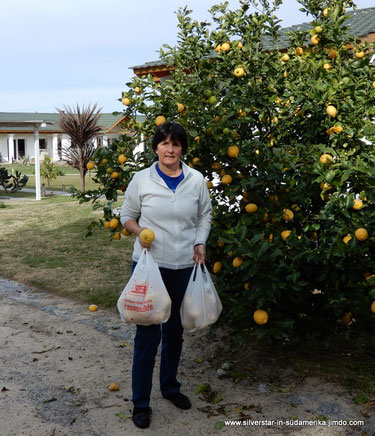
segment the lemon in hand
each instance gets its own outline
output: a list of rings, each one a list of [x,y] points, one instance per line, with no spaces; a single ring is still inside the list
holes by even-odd
[[[142,243],[146,244],[150,244],[154,241],[155,237],[155,235],[153,231],[149,229],[145,229],[140,232],[139,237]]]

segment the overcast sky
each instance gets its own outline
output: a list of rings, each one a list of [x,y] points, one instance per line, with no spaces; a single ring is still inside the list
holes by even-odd
[[[98,103],[105,113],[123,109],[121,103],[117,101],[133,73],[129,67],[158,59],[158,50],[164,43],[175,45],[177,32],[177,20],[175,12],[179,7],[187,5],[193,11],[192,18],[200,20],[209,19],[208,9],[220,1],[210,0],[1,0],[0,19],[1,62],[0,75],[0,112],[55,112],[55,108],[63,105],[88,104]],[[294,0],[285,0],[277,15],[284,27],[312,20],[298,10],[301,6]],[[375,7],[375,0],[356,0],[357,8]],[[238,0],[229,0],[230,7],[234,9],[239,5]]]

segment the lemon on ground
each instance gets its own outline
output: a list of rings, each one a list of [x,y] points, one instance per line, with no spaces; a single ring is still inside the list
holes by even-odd
[[[227,153],[229,157],[233,158],[237,158],[239,154],[239,147],[235,145],[233,146],[229,146],[227,150]]]
[[[213,268],[213,272],[216,274],[220,272],[222,268],[222,263],[219,261],[218,261],[214,263]]]
[[[240,266],[243,262],[243,261],[242,257],[238,256],[239,257],[234,258],[232,263],[235,268],[236,266],[236,268]]]
[[[258,206],[256,204],[252,203],[248,203],[245,207],[245,211],[250,214],[254,213],[258,210]]]
[[[267,312],[261,309],[259,309],[254,312],[253,317],[254,321],[259,325],[263,325],[267,323],[268,321],[268,316]]]
[[[149,244],[153,242],[155,238],[155,236],[154,232],[150,229],[144,229],[140,232],[139,236],[140,240],[145,244]]]
[[[121,154],[118,158],[118,162],[121,164],[123,164],[129,159],[123,154]]]
[[[289,221],[293,220],[294,216],[293,212],[289,209],[283,209],[283,218],[285,221]]]
[[[221,179],[223,184],[227,185],[231,183],[232,181],[232,177],[230,175],[226,174],[221,178],[223,179]]]
[[[93,304],[89,306],[89,311],[93,311],[93,312],[98,310],[98,306],[94,304]]]
[[[281,236],[284,241],[286,241],[286,239],[290,236],[291,232],[290,230],[283,230],[285,231],[281,232]]]
[[[111,383],[109,383],[108,387],[109,391],[118,391],[120,389],[117,383],[113,382]]]
[[[327,165],[331,164],[333,162],[333,158],[332,155],[325,153],[320,156],[319,160],[322,164]]]
[[[164,116],[160,115],[156,118],[155,123],[158,126],[166,122],[166,118]]]
[[[361,241],[365,241],[368,237],[368,233],[366,229],[362,228],[358,228],[355,232],[355,236],[357,240]]]
[[[92,170],[95,166],[95,163],[93,161],[89,161],[86,166],[88,170]]]
[[[114,218],[110,220],[109,225],[110,229],[114,230],[115,229],[117,228],[119,224],[119,220],[116,218]]]
[[[353,237],[349,234],[347,235],[342,239],[345,244],[347,244],[352,238]]]
[[[356,210],[360,210],[363,206],[363,201],[359,199],[354,199],[353,204],[353,209]]]

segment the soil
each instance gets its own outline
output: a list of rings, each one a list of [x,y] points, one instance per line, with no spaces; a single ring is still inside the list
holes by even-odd
[[[136,429],[131,419],[131,378],[132,348],[135,326],[121,324],[118,313],[113,310],[99,308],[98,312],[89,312],[88,306],[31,289],[18,283],[0,279],[0,342],[1,355],[0,408],[1,436],[32,436],[63,435],[108,436],[145,434],[202,435],[218,434],[287,435],[311,436],[320,435],[375,435],[375,419],[372,411],[354,403],[352,397],[338,384],[324,382],[316,377],[305,378],[301,381],[293,380],[292,373],[288,368],[279,368],[276,360],[264,361],[263,367],[254,368],[251,350],[247,354],[249,370],[258,372],[253,378],[236,371],[226,349],[225,332],[220,332],[210,339],[204,331],[184,335],[184,345],[179,374],[183,392],[191,398],[192,408],[186,412],[178,409],[162,397],[158,388],[158,374],[159,354],[156,363],[151,404],[153,411],[150,429]],[[365,421],[362,425],[341,425],[329,426],[330,420]],[[241,425],[224,425],[227,419],[242,419]],[[115,381],[120,387],[119,391],[110,392],[107,385]],[[292,421],[293,425],[269,422],[273,420]],[[305,421],[304,425],[297,425],[296,420]],[[258,425],[249,425],[258,420]],[[198,387],[203,391],[196,393]]]

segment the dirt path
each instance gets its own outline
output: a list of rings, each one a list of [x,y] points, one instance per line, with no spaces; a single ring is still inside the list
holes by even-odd
[[[212,354],[218,353],[221,346],[220,340],[208,340],[204,332],[185,336],[183,358],[180,367],[181,390],[192,399],[193,408],[188,411],[181,411],[162,398],[158,386],[158,359],[156,365],[152,401],[153,415],[149,430],[138,430],[131,421],[131,373],[133,326],[122,325],[115,311],[105,310],[91,313],[86,306],[63,299],[35,292],[22,285],[0,278],[0,348],[1,364],[0,393],[0,419],[2,436],[93,435],[108,436],[145,434],[200,435],[219,434],[242,435],[278,435],[285,434],[305,436],[320,435],[375,435],[375,420],[373,415],[364,416],[363,412],[341,388],[309,378],[303,384],[278,386],[267,383],[253,383],[245,379],[235,385],[229,378],[219,377],[217,371],[225,372],[225,368],[218,368],[216,359],[206,359]],[[329,420],[364,420],[363,426],[298,426],[262,425],[247,427],[225,426],[218,430],[215,425],[226,420],[223,411],[234,418],[243,416],[250,420],[315,420],[323,415]],[[213,395],[208,396],[208,391],[199,395],[193,394],[199,384],[209,384]],[[114,380],[121,386],[118,392],[109,392],[106,385]]]

